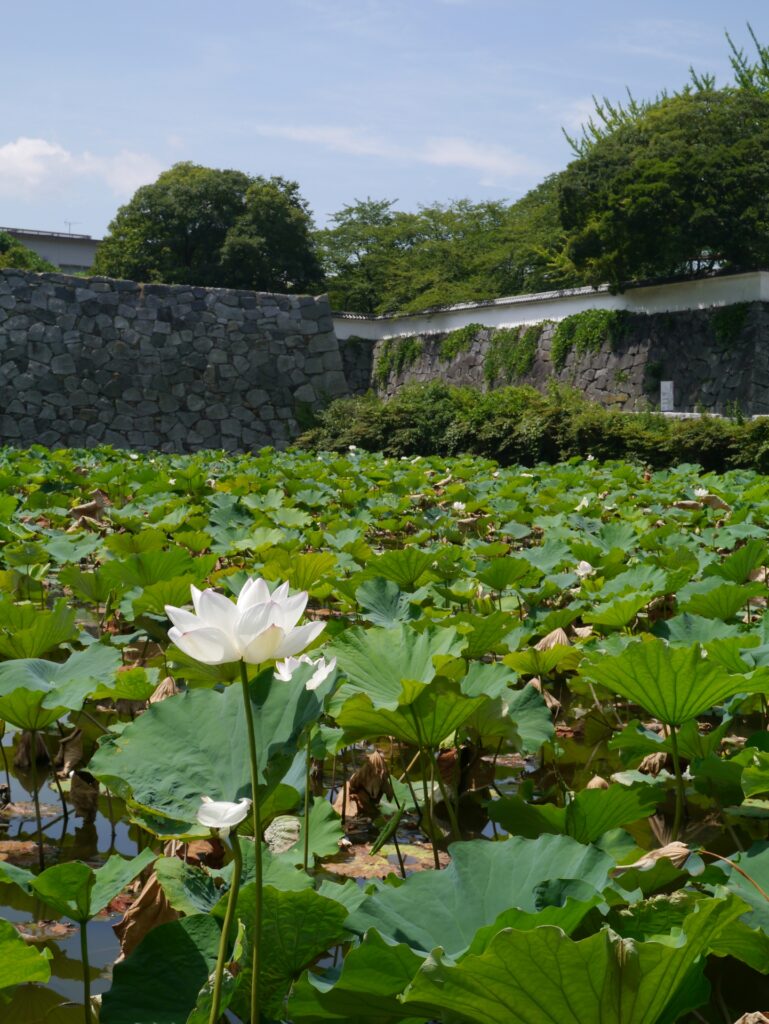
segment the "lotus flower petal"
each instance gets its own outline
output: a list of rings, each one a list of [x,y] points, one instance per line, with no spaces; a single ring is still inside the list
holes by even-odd
[[[214,801],[207,797],[203,796],[201,806],[197,813],[197,819],[199,823],[209,828],[220,837],[226,837],[232,828],[241,823],[246,817],[252,805],[252,800],[242,797],[238,802]]]
[[[213,627],[202,626],[183,632],[175,626],[169,632],[169,639],[184,653],[195,660],[205,664],[222,664],[239,660],[240,652],[232,638],[222,631]]]
[[[325,627],[325,623],[312,622],[297,628],[286,634],[272,657],[281,658],[299,654],[305,648],[320,634]]]
[[[281,584],[270,594],[269,587],[262,578],[247,579],[235,603],[212,589],[201,590],[191,586],[191,598],[195,613],[172,606],[166,606],[166,612],[173,625],[168,637],[189,656],[208,665],[240,660],[253,664],[296,655],[317,637],[324,627],[324,623],[309,623],[300,627],[296,625],[306,608],[308,596],[304,591],[290,596],[288,582]]]

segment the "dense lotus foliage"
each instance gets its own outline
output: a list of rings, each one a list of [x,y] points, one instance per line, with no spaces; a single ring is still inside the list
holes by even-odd
[[[254,1019],[311,1024],[489,1024],[729,1022],[769,1006],[769,479],[744,470],[717,476],[690,464],[654,474],[639,466],[582,459],[525,470],[470,458],[389,459],[368,453],[147,456],[104,450],[49,452],[0,450],[0,730],[4,735],[0,817],[0,1020],[38,1024],[197,1024]],[[67,824],[72,818],[109,825],[111,840],[84,853]],[[121,955],[105,966],[94,943],[106,916],[117,923]],[[74,936],[65,956],[52,922]]]

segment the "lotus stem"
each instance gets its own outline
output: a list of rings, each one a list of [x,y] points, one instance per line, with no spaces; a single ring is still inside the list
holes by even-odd
[[[311,775],[311,737],[308,731],[306,754],[305,788],[304,801],[304,825],[303,848],[303,870],[308,872],[309,856],[310,818],[311,801],[310,797]]]
[[[450,821],[452,837],[455,841],[460,841],[462,837],[458,818],[457,809],[454,805],[447,788],[441,776],[440,768],[439,766],[435,776],[442,796],[447,809],[447,813]],[[433,757],[433,767],[435,764],[435,758]]]
[[[722,861],[728,864],[738,873],[750,883],[751,883],[764,899],[769,903],[769,894],[745,871],[737,864],[729,858],[705,849],[700,849],[700,854],[709,856]]]
[[[37,756],[37,732],[33,729],[30,733],[30,768],[32,779],[32,792],[36,823],[39,867],[41,871],[45,869],[42,825],[38,789]]]
[[[240,661],[240,673],[248,736],[252,793],[252,817],[254,836],[255,878],[255,903],[253,925],[252,958],[251,1011],[250,1019],[253,1024],[259,1024],[260,992],[260,951],[262,927],[262,846],[260,809],[258,795],[258,763],[247,667],[245,661]]]
[[[677,729],[671,725],[670,733],[671,749],[676,786],[675,791],[675,809],[673,826],[671,836],[671,841],[677,841],[680,833],[685,803],[685,786],[681,770],[677,734]]]
[[[217,1024],[220,1017],[221,991],[222,987],[224,966],[229,944],[229,937],[237,903],[242,871],[242,857],[236,827],[230,832],[230,841],[234,859],[232,879],[220,940],[212,996],[212,1000],[209,1024]]]
[[[90,966],[88,949],[87,920],[81,920],[79,924],[81,957],[83,980],[84,1018],[85,1024],[93,1024],[93,1020],[91,1011],[90,992]]]

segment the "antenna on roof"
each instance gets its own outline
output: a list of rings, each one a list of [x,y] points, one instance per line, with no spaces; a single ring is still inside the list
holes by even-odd
[[[68,232],[71,236],[72,232],[71,229],[73,225],[73,224],[77,224],[81,222],[79,222],[65,220],[64,223],[67,227],[68,228]]]

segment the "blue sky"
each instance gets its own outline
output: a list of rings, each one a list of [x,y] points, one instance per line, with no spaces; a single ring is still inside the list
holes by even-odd
[[[289,0],[267,3],[260,0],[132,0],[128,3],[38,0],[32,5],[3,5],[3,54],[0,63],[0,225],[20,227],[102,234],[120,204],[164,169],[181,160],[297,179],[320,225],[345,204],[366,196],[396,199],[401,208],[454,199],[516,198],[571,158],[560,127],[575,131],[592,109],[591,94],[620,99],[628,86],[639,99],[685,83],[689,65],[715,73],[721,85],[731,79],[724,30],[747,47],[749,20],[761,40],[769,43],[769,5],[762,0],[724,4],[719,0],[647,0],[642,4],[603,0]]]

